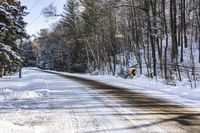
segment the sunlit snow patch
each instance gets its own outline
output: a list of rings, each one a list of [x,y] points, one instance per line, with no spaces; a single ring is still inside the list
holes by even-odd
[[[16,91],[12,89],[6,88],[0,88],[0,99],[1,101],[6,100],[16,100],[14,99],[19,100],[28,99],[39,98],[43,96],[41,95],[43,94],[32,91]]]

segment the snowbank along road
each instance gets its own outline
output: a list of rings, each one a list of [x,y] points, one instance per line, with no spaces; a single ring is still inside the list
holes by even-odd
[[[185,133],[189,132],[196,133],[200,132],[200,113],[194,108],[183,107],[173,103],[171,103],[139,93],[130,92],[124,88],[120,88],[100,83],[99,82],[77,77],[66,74],[60,74],[52,72],[46,72],[30,69],[23,69],[23,79],[0,80],[0,87],[1,89],[0,96],[4,96],[0,100],[0,133],[25,133],[29,132],[40,133],[98,133],[96,132],[120,133]]]

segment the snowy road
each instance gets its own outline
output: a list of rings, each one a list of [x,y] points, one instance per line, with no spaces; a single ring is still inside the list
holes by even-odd
[[[28,69],[23,69],[23,79],[19,80],[18,79],[1,81],[0,86],[1,91],[0,112],[0,133],[81,133],[98,133],[96,132],[120,133],[185,133],[189,132],[196,133],[200,132],[200,112],[196,111],[198,109],[186,108],[154,98],[138,93],[130,92],[125,89],[114,87],[100,83],[84,79],[77,78],[69,75],[58,75],[50,73],[41,72],[36,70]]]

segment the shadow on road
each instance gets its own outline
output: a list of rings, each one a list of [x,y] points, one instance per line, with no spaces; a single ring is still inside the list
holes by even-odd
[[[127,108],[138,108],[145,112],[145,113],[123,114],[95,114],[98,115],[125,115],[123,116],[129,115],[133,115],[144,116],[142,115],[150,116],[154,116],[159,119],[158,121],[154,121],[150,123],[145,124],[138,126],[127,127],[126,129],[132,129],[144,127],[147,127],[158,124],[166,123],[170,122],[171,123],[176,123],[177,128],[180,128],[185,130],[189,132],[200,132],[200,113],[197,111],[195,111],[188,107],[185,107],[156,98],[132,91],[127,90],[126,88],[122,88],[109,85],[100,82],[87,79],[73,76],[72,75],[68,75],[58,74],[53,72],[47,72],[59,75],[63,77],[68,78],[80,83],[88,86],[92,89],[99,90],[97,91],[105,95],[109,98],[120,104],[122,107]],[[122,129],[114,129],[110,131],[120,130]],[[98,108],[98,106],[91,106],[94,108]]]

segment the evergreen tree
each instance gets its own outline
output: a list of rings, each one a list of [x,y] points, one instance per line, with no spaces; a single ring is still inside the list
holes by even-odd
[[[18,50],[17,40],[19,40],[23,38],[28,37],[25,31],[25,27],[26,23],[24,22],[23,17],[28,14],[25,11],[26,7],[21,5],[20,1],[10,0],[5,0],[0,2],[0,57],[1,59],[0,66],[8,66],[12,63],[15,63],[19,65],[22,61],[18,53],[19,49]]]
[[[82,41],[81,40],[81,31],[78,23],[79,23],[80,20],[77,11],[78,13],[78,9],[76,1],[72,0],[68,0],[66,5],[65,3],[64,7],[63,18],[61,22],[65,31],[67,31],[64,33],[66,33],[68,37],[68,41],[67,45],[69,45],[68,55],[68,59],[67,63],[69,64],[68,66],[68,70],[71,71],[76,71],[83,72],[85,69],[85,56],[82,55],[86,55],[84,53],[84,45]]]

